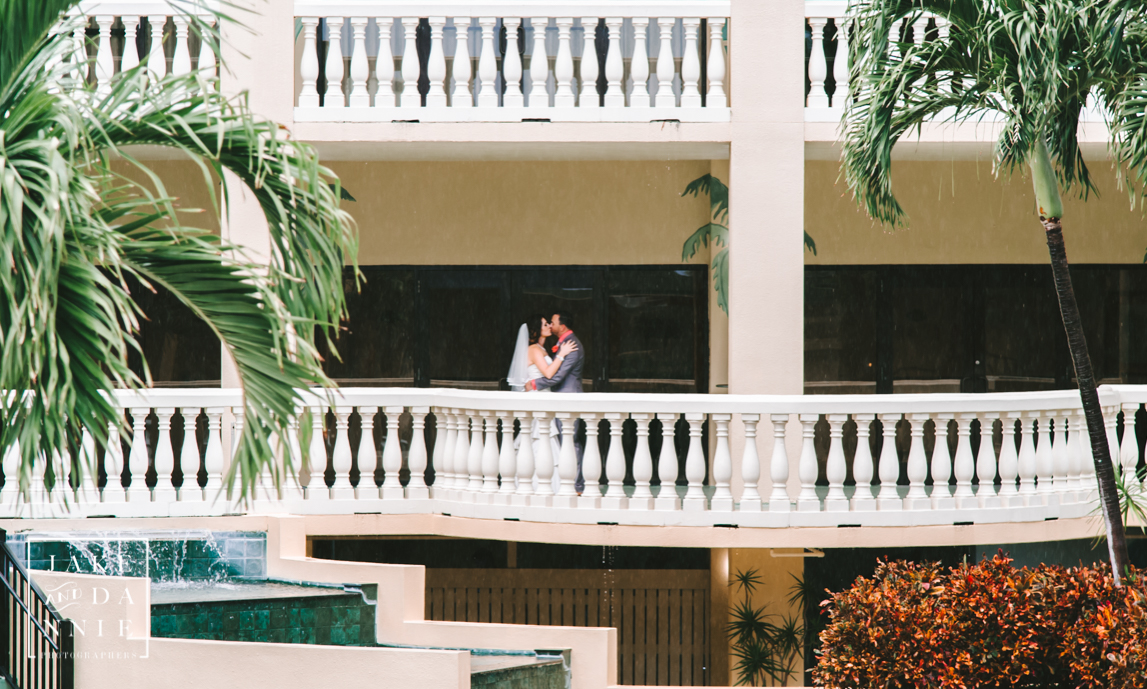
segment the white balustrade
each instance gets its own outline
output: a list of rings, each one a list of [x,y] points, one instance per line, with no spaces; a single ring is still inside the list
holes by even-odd
[[[326,83],[326,91],[324,99],[324,103],[330,107],[341,108],[347,105],[349,93],[345,80],[346,74],[343,47],[343,40],[345,21],[344,17],[326,17],[325,22],[328,44],[324,71]],[[352,68],[356,66],[352,57]]]
[[[37,458],[29,477],[31,515],[201,516],[260,511],[317,514],[441,512],[465,517],[553,522],[762,527],[856,525],[866,526],[1039,521],[1049,518],[1086,518],[1096,497],[1087,438],[1076,391],[1007,394],[866,396],[604,395],[570,396],[472,392],[446,389],[352,388],[310,395],[304,406],[310,413],[309,466],[299,468],[301,491],[286,468],[302,456],[296,415],[283,438],[271,438],[278,455],[245,503],[227,491],[221,430],[225,411],[234,419],[230,454],[236,457],[246,421],[240,391],[172,389],[114,393],[130,420],[130,446],[125,469],[116,428],[103,453],[108,480],[100,496],[93,475],[66,475],[70,460],[61,449]],[[1101,391],[1108,427],[1120,410],[1131,420],[1123,438],[1111,440],[1122,455],[1138,461],[1134,419],[1147,390],[1136,386],[1104,386]],[[10,447],[1,462],[7,482],[0,490],[0,513],[17,514],[19,455]],[[786,424],[795,417],[800,423],[799,489],[790,491]],[[762,488],[756,435],[763,415],[773,425],[768,484]],[[579,419],[586,424],[582,474],[587,483],[581,495],[576,494],[577,458],[574,443]],[[325,484],[326,448],[323,436],[327,411],[333,414],[332,486]],[[200,413],[206,415],[208,436],[202,463],[208,480],[199,488],[200,453],[195,434]],[[84,465],[95,453],[95,434],[84,428],[77,457]],[[902,422],[900,452],[907,452],[907,491],[901,499],[897,424]],[[875,420],[881,421],[883,440],[876,468],[870,442]],[[385,418],[385,443],[380,453],[373,440],[377,413]],[[348,433],[357,412],[362,432],[355,455]],[[655,460],[650,441],[650,423],[659,420],[660,448]],[[183,418],[182,442],[169,431],[176,409]],[[999,459],[992,439],[994,419],[1002,419]],[[631,420],[636,444],[623,447],[624,424]],[[148,458],[154,457],[155,489],[147,490]],[[828,485],[817,487],[819,446]],[[433,412],[438,432],[432,438],[426,433],[427,417]],[[709,458],[701,436],[707,422],[712,438]],[[683,499],[676,488],[679,462],[684,466]],[[353,456],[357,457],[359,485],[351,486]],[[398,481],[404,462],[411,474],[406,487]],[[376,490],[376,470],[384,470],[383,485]],[[608,424],[608,438],[598,437],[601,422]],[[655,493],[649,485],[656,474],[662,487]],[[184,480],[177,492],[172,477],[179,472]],[[856,452],[845,452],[855,431]],[[144,432],[151,413],[157,427]],[[560,482],[554,491],[555,464]],[[856,489],[845,486],[850,474]]]
[[[670,17],[651,17],[656,6],[613,0],[589,4],[583,17],[562,17],[545,2],[530,0],[525,4],[472,3],[467,17],[423,17],[428,23],[428,60],[420,65],[416,45],[419,7],[394,0],[357,3],[345,10],[363,13],[350,19],[349,40],[336,29],[344,20],[325,13],[339,6],[313,0],[294,4],[302,29],[296,121],[388,121],[407,118],[428,121],[650,121],[666,119],[709,122],[729,120],[725,30],[730,0],[698,0],[670,5]],[[401,59],[399,97],[392,98],[391,69],[392,34]],[[332,81],[331,69],[342,75],[340,56],[350,61],[349,96],[338,97],[340,81]],[[327,54],[327,98],[318,98],[318,55]],[[498,93],[498,27],[506,30],[507,45],[501,68],[503,94]],[[368,82],[370,57],[375,59],[378,90],[373,100],[359,85]],[[600,64],[594,41],[599,21],[604,21],[605,59]],[[454,23],[457,47],[447,72],[448,18]],[[554,29],[553,54],[547,54],[547,30],[552,20]],[[424,100],[416,91],[419,78],[427,79],[429,90]],[[596,91],[599,72],[607,83],[603,97]],[[332,29],[325,37],[318,29],[324,19]],[[575,57],[574,40],[581,37],[581,58]],[[471,17],[477,21],[477,31],[470,33]],[[552,59],[553,92],[548,90]],[[632,51],[632,59],[623,56],[623,47]],[[656,63],[655,78],[650,78],[651,63]],[[522,28],[522,50],[518,42],[518,27]],[[419,113],[395,114],[396,108]],[[528,70],[528,89],[523,88],[523,79]],[[526,55],[530,66],[522,68]]]
[[[1122,475],[1134,477],[1139,461],[1139,450],[1135,430],[1135,417],[1140,405],[1136,402],[1122,404],[1123,420],[1123,437],[1120,443],[1118,457],[1119,470]]]

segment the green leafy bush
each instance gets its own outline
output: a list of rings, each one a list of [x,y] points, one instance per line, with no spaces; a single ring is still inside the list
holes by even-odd
[[[1141,575],[1132,568],[1123,588],[1115,588],[1109,568],[1043,566],[1018,570],[1003,553],[981,563],[945,569],[934,563],[881,562],[872,578],[858,578],[852,587],[821,603],[829,617],[813,678],[817,686],[860,689],[874,687],[1147,687],[1147,588]]]

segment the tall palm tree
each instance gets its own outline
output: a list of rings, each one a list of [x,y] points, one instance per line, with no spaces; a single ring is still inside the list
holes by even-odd
[[[1101,107],[1111,133],[1110,152],[1132,194],[1140,193],[1147,176],[1147,21],[1140,0],[858,0],[852,4],[849,48],[851,93],[843,118],[843,173],[859,205],[878,220],[895,226],[904,222],[904,212],[891,191],[891,151],[897,140],[928,121],[997,119],[1001,132],[995,148],[995,171],[1003,175],[1027,171],[1032,177],[1040,219],[1049,249],[1053,277],[1087,423],[1112,566],[1118,583],[1128,565],[1124,526],[1096,385],[1066,258],[1061,190],[1086,198],[1095,189],[1076,139],[1081,113],[1090,98]],[[898,27],[903,19],[910,25],[930,14],[950,27],[946,38],[937,32],[923,40],[905,40]]]
[[[225,98],[213,73],[162,76],[164,65],[144,65],[119,73],[106,91],[86,86],[87,54],[76,52],[73,31],[84,24],[62,17],[78,0],[0,0],[0,294],[0,449],[20,451],[20,486],[26,489],[34,461],[46,461],[59,482],[70,471],[73,485],[84,472],[96,470],[92,456],[62,467],[63,447],[76,456],[85,427],[100,444],[107,442],[109,423],[123,427],[124,417],[108,393],[115,388],[143,388],[151,381],[146,369],[138,376],[128,365],[128,352],[138,351],[138,309],[127,289],[130,280],[166,289],[208,325],[234,359],[242,383],[247,420],[229,478],[247,495],[261,468],[273,463],[272,437],[285,437],[302,388],[329,385],[316,351],[316,338],[330,338],[345,309],[342,281],[344,261],[355,257],[357,241],[351,218],[339,208],[340,189],[311,146],[288,140],[282,127],[249,113],[245,97]],[[269,262],[255,262],[211,232],[186,225],[161,180],[132,155],[137,145],[171,148],[198,163],[209,189],[229,170],[257,197],[268,222],[272,250]],[[136,165],[151,188],[113,170],[112,158]],[[186,17],[205,40],[217,42],[217,35],[192,12]]]

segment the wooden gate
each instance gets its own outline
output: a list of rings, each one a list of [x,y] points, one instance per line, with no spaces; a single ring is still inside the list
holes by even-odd
[[[541,569],[426,569],[426,620],[577,626],[617,627],[620,684],[640,685],[702,686],[708,684],[709,649],[708,645],[709,571],[703,570],[569,570]]]

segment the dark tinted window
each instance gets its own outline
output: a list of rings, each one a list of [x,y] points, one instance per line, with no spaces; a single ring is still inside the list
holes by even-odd
[[[327,374],[341,384],[353,384],[377,386],[396,385],[414,385],[413,347],[414,343],[414,312],[417,288],[413,270],[380,270],[365,268],[363,281],[357,291],[349,270],[344,282],[349,315],[335,344],[341,359],[327,356],[324,367]]]

